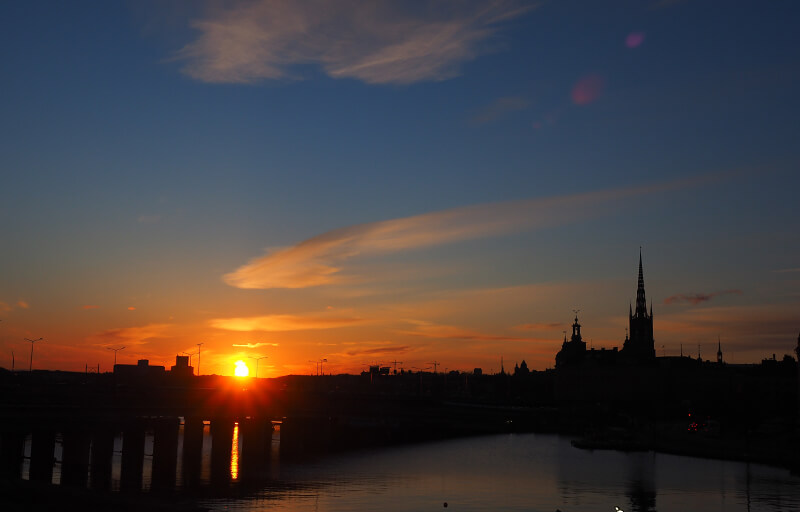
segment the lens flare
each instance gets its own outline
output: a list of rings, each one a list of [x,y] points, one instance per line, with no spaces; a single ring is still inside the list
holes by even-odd
[[[247,377],[249,374],[249,370],[245,362],[241,360],[235,361],[235,376],[240,377]]]

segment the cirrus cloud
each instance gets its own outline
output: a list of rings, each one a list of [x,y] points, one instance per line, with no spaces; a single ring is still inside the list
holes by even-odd
[[[710,301],[717,296],[731,294],[742,294],[742,291],[737,289],[730,289],[717,292],[707,293],[675,294],[669,297],[664,300],[664,304],[684,303],[688,303],[692,305],[696,305]]]
[[[208,10],[206,16],[189,23],[200,35],[177,53],[176,59],[184,62],[183,72],[193,78],[210,83],[253,83],[267,80],[296,78],[294,68],[300,65],[317,64],[331,77],[356,79],[373,84],[403,84],[451,78],[459,74],[459,65],[488,51],[487,42],[503,22],[521,15],[536,5],[512,0],[497,0],[490,2],[429,2],[408,4],[378,0],[365,3],[345,0],[333,3],[322,0],[252,0],[226,3]]]
[[[301,288],[342,283],[352,278],[342,273],[344,262],[359,255],[384,254],[533,229],[539,229],[561,225],[596,216],[621,205],[624,199],[683,188],[709,180],[709,175],[695,178],[651,185],[604,190],[565,196],[480,204],[408,217],[351,226],[330,231],[306,240],[290,247],[271,250],[223,277],[230,286],[248,289]]]
[[[271,332],[338,328],[363,323],[362,319],[354,317],[323,315],[294,315],[282,314],[280,315],[270,315],[247,317],[213,319],[209,322],[214,328],[241,332],[262,331]]]

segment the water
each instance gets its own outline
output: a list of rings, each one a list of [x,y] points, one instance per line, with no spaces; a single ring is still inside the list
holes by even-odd
[[[271,511],[485,511],[489,510],[566,512],[615,511],[615,506],[626,512],[713,511],[783,511],[800,510],[800,478],[790,475],[788,471],[759,465],[649,453],[588,452],[571,447],[568,439],[550,435],[525,434],[470,438],[326,457],[312,462],[292,463],[274,461],[267,474],[261,474],[256,481],[235,483],[236,497],[203,500],[200,504],[214,510]]]

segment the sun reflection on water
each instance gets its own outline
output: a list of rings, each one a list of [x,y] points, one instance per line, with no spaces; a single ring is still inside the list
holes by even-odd
[[[231,452],[231,477],[234,481],[238,479],[239,463],[239,423],[235,421],[234,425],[232,441]]]

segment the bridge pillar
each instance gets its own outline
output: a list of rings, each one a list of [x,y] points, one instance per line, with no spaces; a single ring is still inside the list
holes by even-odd
[[[201,468],[203,436],[203,419],[194,417],[186,417],[184,421],[182,465],[182,484],[187,487],[192,487],[198,484],[200,480]]]
[[[32,481],[51,483],[53,475],[55,440],[55,432],[51,430],[36,430],[32,432],[31,449],[31,454],[29,478]]]
[[[0,431],[0,479],[13,480],[20,479],[24,454],[25,434],[20,431],[12,431]]]
[[[211,477],[212,483],[223,483],[228,481],[231,476],[231,453],[234,423],[233,418],[217,418],[211,420],[211,434],[212,438],[211,461]]]
[[[128,422],[123,428],[123,436],[120,485],[122,490],[129,490],[138,491],[142,489],[144,456],[145,432],[145,427],[143,422],[139,419]]]
[[[115,430],[109,425],[97,425],[92,433],[91,444],[91,455],[90,472],[91,488],[101,490],[109,490],[111,486],[112,463],[115,434]]]
[[[158,418],[154,424],[154,433],[152,485],[153,489],[170,489],[174,488],[176,479],[177,457],[179,426],[178,418]]]
[[[240,453],[240,477],[246,478],[257,472],[267,466],[270,461],[270,454],[272,434],[272,425],[269,418],[253,418],[243,420],[239,422],[239,433],[242,449]]]
[[[90,452],[90,438],[88,434],[85,430],[79,430],[74,426],[63,432],[62,471],[61,484],[66,485],[80,487],[86,487],[88,479],[89,462]]]

